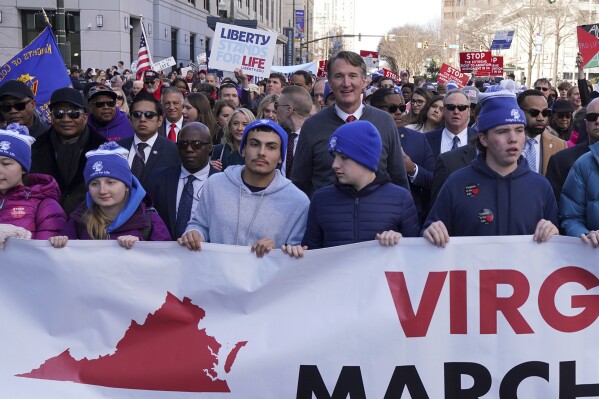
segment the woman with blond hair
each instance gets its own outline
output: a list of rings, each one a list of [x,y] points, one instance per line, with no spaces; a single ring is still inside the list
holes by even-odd
[[[223,129],[224,133],[222,143],[215,146],[211,160],[211,165],[216,169],[223,172],[229,165],[244,165],[244,160],[239,151],[239,148],[245,127],[250,123],[255,120],[254,114],[249,110],[245,108],[239,108],[232,113],[227,124]]]
[[[279,94],[270,94],[265,96],[260,103],[257,110],[257,119],[270,119],[277,122],[276,111],[276,104],[279,99]]]

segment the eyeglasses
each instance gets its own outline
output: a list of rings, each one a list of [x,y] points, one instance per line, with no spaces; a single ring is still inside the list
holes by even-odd
[[[95,107],[100,108],[107,107],[112,108],[116,106],[116,102],[115,100],[111,100],[109,101],[97,101],[93,103],[92,103]]]
[[[396,113],[398,110],[402,113],[404,113],[406,109],[406,106],[403,104],[398,105],[394,104],[391,104],[387,106],[388,112],[392,114]]]
[[[278,110],[279,107],[289,107],[293,108],[293,106],[285,104],[280,104],[277,102],[275,102],[274,105],[275,110]]]
[[[549,90],[549,88],[545,87],[535,87],[536,90],[542,91],[544,92]]]
[[[457,108],[460,112],[464,112],[466,110],[470,108],[470,105],[460,104],[459,105],[455,104],[445,104],[444,107],[447,110],[451,112],[455,110]]]
[[[70,119],[74,120],[80,118],[83,113],[83,111],[79,110],[71,110],[57,109],[52,111],[52,116],[53,114],[54,118],[59,120],[63,119],[65,115],[69,117]]]
[[[589,122],[596,122],[599,117],[599,113],[587,113],[585,116],[585,120]]]
[[[422,105],[425,103],[425,100],[419,99],[411,99],[411,103],[413,104]]]
[[[5,112],[10,112],[13,108],[18,111],[23,111],[26,107],[27,104],[33,100],[30,99],[28,100],[23,102],[19,102],[12,104],[2,104],[2,111]]]
[[[571,119],[572,117],[572,113],[568,112],[556,112],[555,115],[556,115],[558,119]]]
[[[545,109],[541,111],[536,109],[525,109],[523,110],[527,112],[534,118],[535,118],[540,114],[542,114],[543,117],[547,117],[551,115],[551,110],[548,108]]]
[[[178,148],[183,150],[187,149],[187,147],[191,145],[191,147],[195,150],[200,150],[203,146],[213,144],[210,142],[203,142],[198,140],[188,141],[184,141],[182,140],[177,142],[176,144]]]
[[[142,115],[147,119],[149,120],[154,118],[158,116],[158,113],[151,111],[131,111],[131,116],[136,119],[140,119]]]

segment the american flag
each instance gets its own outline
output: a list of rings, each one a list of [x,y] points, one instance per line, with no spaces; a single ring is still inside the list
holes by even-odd
[[[144,72],[151,68],[151,61],[149,53],[149,49],[146,43],[145,33],[142,28],[142,32],[140,40],[140,44],[138,52],[137,68],[136,77],[137,80],[141,80]]]

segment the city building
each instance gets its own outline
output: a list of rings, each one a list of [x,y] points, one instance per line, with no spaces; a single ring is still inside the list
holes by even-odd
[[[197,62],[198,56],[209,51],[214,32],[208,25],[209,17],[223,17],[243,21],[244,25],[251,26],[253,20],[256,28],[278,32],[277,49],[273,64],[282,66],[283,46],[288,40],[282,34],[282,27],[288,25],[288,18],[282,14],[281,0],[146,0],[101,2],[86,0],[11,0],[4,0],[0,6],[0,36],[4,45],[0,48],[0,65],[6,62],[37,36],[41,29],[36,29],[35,14],[44,9],[51,19],[57,8],[57,3],[63,3],[66,14],[71,22],[67,36],[67,50],[64,56],[67,66],[75,64],[83,68],[92,67],[105,69],[122,60],[127,68],[136,59],[141,35],[140,15],[142,16],[153,61],[157,61],[173,56],[177,62],[188,66],[189,62]]]
[[[517,82],[530,86],[537,78],[544,77],[549,78],[554,85],[561,80],[576,81],[576,57],[578,50],[576,29],[577,25],[590,24],[596,22],[599,10],[599,0],[518,0],[511,2],[496,0],[442,0],[442,38],[448,43],[460,46],[450,57],[450,63],[458,65],[459,51],[488,51],[497,30],[514,30],[513,41],[509,49],[493,50],[493,55],[500,55],[504,57],[504,72],[515,72]],[[587,78],[599,76],[597,68],[586,70]]]
[[[342,35],[355,35],[355,0],[321,0],[315,3],[314,22],[314,35],[315,39],[328,38],[314,43],[314,47],[311,55],[314,60],[326,60],[332,55],[341,50],[354,50],[354,43],[355,39],[352,37],[343,37]]]

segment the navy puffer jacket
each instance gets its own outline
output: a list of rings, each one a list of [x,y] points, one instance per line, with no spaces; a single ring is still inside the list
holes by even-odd
[[[350,186],[338,184],[323,187],[315,192],[310,205],[306,230],[302,242],[309,249],[321,248],[374,240],[377,233],[389,230],[400,232],[405,237],[418,237],[419,227],[416,209],[410,193],[405,189],[390,182],[388,178],[378,178],[373,182],[359,191]]]

